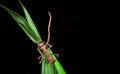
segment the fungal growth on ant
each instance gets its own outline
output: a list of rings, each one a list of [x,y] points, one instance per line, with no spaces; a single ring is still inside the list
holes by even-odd
[[[48,27],[48,35],[47,42],[44,42],[42,41],[38,43],[38,47],[37,50],[38,50],[40,54],[44,54],[47,58],[49,62],[53,64],[55,61],[56,60],[52,57],[53,53],[52,55],[48,50],[53,46],[49,44],[50,36],[50,30],[51,20],[52,18],[50,12],[48,10],[48,13],[50,17]],[[37,60],[41,60],[40,61],[39,63],[41,63],[42,59],[42,56],[41,56],[37,58],[39,59]],[[58,58],[58,54],[54,54],[57,56]]]

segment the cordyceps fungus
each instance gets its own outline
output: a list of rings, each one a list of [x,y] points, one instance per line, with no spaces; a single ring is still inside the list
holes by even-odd
[[[0,6],[8,12],[16,22],[22,29],[25,33],[32,41],[38,45],[38,48],[37,49],[41,55],[38,59],[40,60],[40,63],[42,63],[41,68],[41,74],[66,74],[65,70],[64,69],[60,63],[57,59],[55,55],[55,53],[54,55],[51,49],[51,45],[49,44],[50,36],[50,29],[51,19],[51,15],[49,11],[48,13],[50,17],[49,23],[48,26],[48,37],[47,42],[43,42],[41,37],[34,23],[27,10],[20,0],[18,0],[24,12],[25,16],[25,18],[20,15],[12,10],[8,8],[1,4],[0,5]]]

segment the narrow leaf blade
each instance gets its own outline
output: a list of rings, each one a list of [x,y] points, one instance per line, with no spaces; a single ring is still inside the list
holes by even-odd
[[[22,16],[8,8],[1,4],[0,5],[0,6],[8,12],[16,22],[23,30],[32,41],[36,43],[37,42],[40,40],[36,37],[35,32],[34,34],[30,27],[28,23]]]
[[[20,0],[19,1],[19,2],[21,5],[24,12],[26,18],[31,28],[34,32],[36,34],[37,38],[41,40],[40,35],[32,19],[27,10]]]
[[[57,72],[57,74],[66,74],[65,70],[64,69],[60,63],[55,56],[56,55],[53,55],[51,56],[56,60],[54,64],[55,68]],[[52,52],[50,48],[49,51],[52,55],[54,53]]]

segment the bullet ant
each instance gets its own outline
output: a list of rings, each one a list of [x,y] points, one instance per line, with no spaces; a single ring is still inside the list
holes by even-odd
[[[52,54],[50,54],[50,51],[49,53],[48,48],[51,48],[53,46],[48,44],[47,46],[45,42],[40,42],[38,45],[38,46],[37,50],[41,53],[43,53],[47,58],[49,62],[53,64],[54,62],[55,64],[55,60],[52,56]],[[37,60],[41,60],[40,61],[39,63],[41,63],[42,59],[42,56],[41,56],[37,58],[39,59]],[[54,54],[57,56],[58,58],[58,54]]]
[[[38,46],[37,50],[38,50],[40,54],[44,54],[47,58],[49,62],[53,64],[55,61],[56,60],[52,57],[53,53],[52,55],[48,50],[49,49],[53,46],[49,44],[50,36],[50,29],[51,21],[52,17],[49,11],[48,12],[48,13],[50,17],[48,27],[48,35],[47,42],[42,42],[42,41],[38,43]],[[41,63],[42,57],[41,55],[40,57],[37,58],[41,61],[38,63]],[[56,54],[54,54],[58,57],[60,55]]]

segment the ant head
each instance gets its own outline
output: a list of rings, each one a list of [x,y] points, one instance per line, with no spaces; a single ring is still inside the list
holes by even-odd
[[[46,48],[45,42],[42,42],[42,41],[38,43],[38,47],[39,49],[43,49]]]
[[[46,43],[42,41],[38,43],[38,46],[46,45],[44,44]]]

